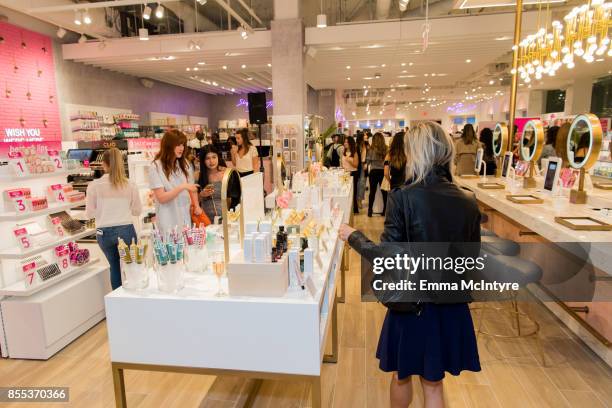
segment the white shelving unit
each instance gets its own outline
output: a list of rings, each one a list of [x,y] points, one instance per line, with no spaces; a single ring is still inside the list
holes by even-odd
[[[85,205],[85,200],[71,203],[50,203],[48,208],[42,210],[25,212],[23,213],[12,212],[8,212],[0,213],[0,221],[17,221],[54,213]]]
[[[0,349],[3,357],[30,359],[47,359],[104,318],[104,295],[109,292],[108,276],[103,272],[108,270],[108,264],[93,256],[99,252],[95,245],[89,248],[92,255],[89,262],[83,266],[73,267],[50,279],[27,287],[21,269],[21,261],[37,254],[50,262],[55,262],[54,247],[94,234],[95,230],[90,228],[74,234],[67,233],[62,237],[55,237],[49,242],[23,250],[11,232],[13,227],[24,222],[36,222],[41,228],[46,229],[48,215],[60,211],[68,211],[84,205],[85,201],[66,203],[51,202],[45,210],[16,213],[10,204],[0,200],[0,231],[6,232],[0,243]],[[16,176],[7,165],[0,168],[0,191],[15,188],[29,188],[33,196],[47,196],[48,185],[66,182],[66,176],[89,170],[83,168],[22,176]],[[85,248],[89,244],[79,244]]]

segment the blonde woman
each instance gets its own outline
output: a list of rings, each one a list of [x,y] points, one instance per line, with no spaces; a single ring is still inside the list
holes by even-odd
[[[102,160],[102,164],[105,174],[100,178],[93,181],[88,185],[86,193],[86,213],[89,218],[95,218],[96,226],[96,238],[99,245],[110,265],[110,275],[112,290],[116,289],[122,285],[119,254],[117,248],[118,238],[122,238],[125,242],[129,244],[136,239],[136,233],[131,217],[140,215],[142,208],[137,187],[126,178],[123,157],[120,151],[114,147],[104,152]]]
[[[390,389],[391,408],[407,408],[412,400],[412,376],[419,376],[423,391],[425,408],[444,407],[443,380],[446,372],[457,376],[462,370],[481,371],[473,324],[467,303],[447,303],[403,302],[385,303],[388,309],[381,332],[376,355],[380,362],[380,370],[394,373]],[[411,129],[404,139],[406,159],[406,185],[389,193],[385,226],[381,238],[381,242],[480,242],[480,213],[475,199],[469,196],[453,183],[450,169],[454,156],[454,146],[450,137],[436,122],[424,122]],[[379,248],[362,233],[345,224],[340,227],[340,237],[361,255],[370,254]]]

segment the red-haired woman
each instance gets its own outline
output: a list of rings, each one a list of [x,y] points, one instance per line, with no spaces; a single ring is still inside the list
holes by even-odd
[[[198,188],[194,181],[193,169],[184,155],[187,139],[181,131],[173,129],[166,132],[161,141],[160,149],[149,169],[149,182],[156,199],[156,209],[157,227],[163,233],[171,232],[176,226],[179,230],[184,226],[191,226],[190,206],[195,203],[194,211],[196,215],[202,214],[202,210],[198,203],[197,192]]]

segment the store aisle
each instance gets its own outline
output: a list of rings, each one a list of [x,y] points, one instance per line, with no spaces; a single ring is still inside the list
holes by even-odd
[[[536,305],[531,309],[542,325],[542,343],[546,356],[546,366],[543,366],[535,340],[503,340],[480,336],[479,347],[483,371],[478,373],[467,372],[458,377],[447,376],[445,392],[448,408],[459,407],[607,407],[612,405],[612,371],[585,346],[578,341],[542,306]],[[339,304],[339,363],[324,365],[323,394],[325,406],[339,408],[383,408],[388,406],[389,374],[379,371],[375,351],[385,311],[381,305],[360,303],[359,272],[359,258],[351,252],[345,304]],[[48,361],[0,360],[0,383],[4,386],[69,386],[72,402],[63,406],[91,408],[115,406],[105,322],[99,324]],[[250,384],[239,378],[126,371],[128,407],[234,407]],[[310,407],[309,386],[298,382],[264,381],[254,404],[256,408]],[[381,233],[383,218],[355,217],[355,225],[374,237]],[[498,314],[490,313],[484,323],[488,329],[507,330],[510,326],[509,320]],[[417,385],[413,407],[423,407],[422,396]],[[34,404],[6,404],[1,407],[41,407]]]

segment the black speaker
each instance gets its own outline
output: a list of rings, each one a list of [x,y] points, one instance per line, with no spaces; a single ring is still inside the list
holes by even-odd
[[[267,123],[266,94],[262,92],[260,93],[248,93],[249,120],[250,124],[260,124]]]

